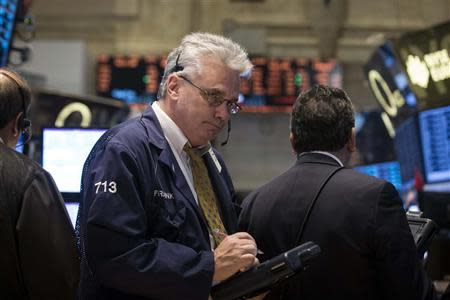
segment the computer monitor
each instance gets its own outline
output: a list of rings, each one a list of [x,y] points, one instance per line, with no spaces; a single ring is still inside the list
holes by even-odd
[[[394,185],[398,191],[401,191],[402,183],[400,172],[400,164],[396,161],[385,162],[361,166],[357,166],[353,169],[356,171],[382,179],[386,180]]]
[[[97,128],[43,128],[42,135],[42,166],[51,174],[55,181],[58,188],[62,194],[79,193],[83,166],[87,157],[95,143],[106,130]]]
[[[416,116],[412,116],[403,122],[396,130],[396,135],[394,141],[394,147],[397,160],[400,165],[401,176],[404,184],[411,185],[415,179],[417,173],[422,174],[423,167],[422,152],[418,130],[418,124]]]
[[[7,66],[9,58],[9,54],[11,46],[15,23],[16,17],[16,13],[18,9],[19,4],[19,0],[2,0],[0,3],[0,67]]]
[[[450,181],[450,106],[447,106],[419,112],[419,131],[422,147],[424,174],[427,183],[433,183]]]

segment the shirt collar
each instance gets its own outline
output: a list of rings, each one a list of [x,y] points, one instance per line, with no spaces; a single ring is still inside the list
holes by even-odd
[[[5,144],[2,138],[0,136],[0,143],[1,143]]]
[[[344,166],[340,159],[334,155],[328,152],[324,151],[311,151],[307,152],[303,152],[298,156],[300,157],[309,153],[315,153],[322,154],[328,156],[332,158],[342,167],[344,167]]]
[[[185,145],[190,143],[187,138],[181,130],[171,118],[163,111],[159,105],[158,100],[152,103],[152,107],[160,124],[163,131],[164,135],[173,148],[177,153],[181,154]],[[203,155],[210,150],[211,144],[208,142],[206,145],[196,148],[200,155]]]
[[[177,153],[182,153],[184,145],[188,142],[187,138],[181,130],[169,116],[160,108],[159,104],[156,100],[152,105],[152,107],[161,125],[164,135],[168,141],[172,146]]]

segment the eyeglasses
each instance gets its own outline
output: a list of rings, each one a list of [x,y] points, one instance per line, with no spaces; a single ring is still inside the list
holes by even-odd
[[[225,98],[224,92],[216,90],[211,90],[209,91],[202,88],[193,83],[193,82],[184,76],[182,75],[177,75],[181,78],[200,91],[201,96],[213,107],[217,107],[226,102],[227,108],[230,114],[234,114],[238,113],[241,109],[241,106],[237,103],[237,99],[233,99],[229,100]]]

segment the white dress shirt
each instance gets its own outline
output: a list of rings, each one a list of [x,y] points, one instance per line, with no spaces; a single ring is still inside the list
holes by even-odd
[[[198,198],[194,186],[192,171],[190,164],[190,159],[186,152],[182,150],[187,142],[188,144],[188,139],[181,130],[175,123],[160,107],[158,101],[152,103],[152,107],[161,126],[165,137],[180,167],[182,172],[198,205]]]

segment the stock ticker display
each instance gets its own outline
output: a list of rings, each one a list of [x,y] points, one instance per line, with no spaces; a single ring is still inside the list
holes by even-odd
[[[6,66],[8,64],[9,52],[11,45],[12,37],[14,28],[15,20],[16,13],[18,4],[18,0],[0,0],[0,67]]]
[[[420,136],[422,147],[425,176],[427,182],[431,183],[447,181],[450,181],[450,106],[424,111],[419,113],[419,120]]]
[[[97,88],[97,95],[121,100],[128,104],[137,103],[152,103],[156,98],[159,85],[165,66],[165,58],[154,56],[111,56],[103,55],[98,58],[97,69],[96,90]]]
[[[252,61],[255,66],[250,79],[243,78],[241,82],[241,89],[240,102],[249,106],[280,105],[292,105],[299,93],[315,84],[324,84],[342,88],[342,67],[335,61],[324,61],[306,59],[253,57]],[[155,100],[166,62],[165,57],[149,56],[111,56],[103,55],[98,58],[97,73],[97,92],[99,96],[109,97],[121,100],[129,104],[134,103],[150,103]]]
[[[418,171],[422,173],[423,167],[422,152],[418,128],[418,124],[416,116],[412,116],[406,120],[396,129],[396,133],[394,141],[394,147],[397,159],[400,164],[400,171],[403,182],[412,182]]]
[[[244,104],[249,105],[292,105],[300,92],[308,89],[315,84],[322,84],[342,88],[342,67],[335,61],[323,61],[306,59],[282,58],[255,57],[251,59],[254,66],[251,78],[242,80],[241,85],[241,93]]]

